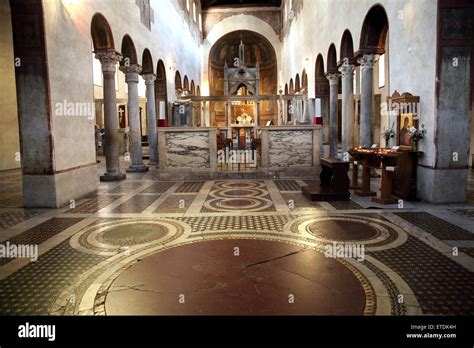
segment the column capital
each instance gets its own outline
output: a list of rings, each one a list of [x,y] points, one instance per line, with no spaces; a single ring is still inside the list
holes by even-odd
[[[374,55],[372,54],[364,54],[363,56],[358,59],[358,63],[361,65],[361,69],[364,70],[368,69],[372,69],[375,62]]]
[[[329,81],[330,86],[336,85],[338,84],[338,80],[341,74],[333,72],[335,73],[326,73],[326,77]]]
[[[341,75],[343,79],[348,77],[352,78],[353,75],[355,70],[355,65],[349,64],[344,64],[340,66],[338,70],[341,72]]]
[[[95,58],[99,60],[101,64],[102,72],[111,72],[115,73],[116,69],[116,65],[122,60],[122,55],[114,50],[99,50],[95,52]]]
[[[144,80],[146,85],[153,85],[156,79],[156,74],[150,73],[152,74],[143,74],[142,77]]]
[[[124,65],[120,66],[120,70],[125,74],[126,79],[126,83],[137,83],[139,82],[139,78],[138,76],[142,70],[142,66],[138,64],[132,64],[128,65]]]

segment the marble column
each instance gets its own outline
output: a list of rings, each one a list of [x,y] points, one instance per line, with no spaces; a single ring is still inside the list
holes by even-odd
[[[328,73],[326,76],[329,81],[330,87],[329,107],[330,111],[329,134],[329,157],[337,157],[337,130],[338,108],[338,85],[339,73]]]
[[[157,125],[155,103],[155,86],[156,74],[146,74],[142,76],[144,78],[146,86],[147,110],[148,141],[149,145],[149,165],[156,165],[158,160],[157,139]]]
[[[354,135],[354,110],[353,87],[353,82],[355,66],[350,64],[344,64],[338,69],[341,73],[342,79],[342,130],[341,138],[342,142],[342,152],[343,154],[349,150],[350,148],[354,147],[353,141]]]
[[[104,111],[105,144],[106,172],[100,177],[100,181],[112,181],[125,180],[126,174],[120,171],[119,157],[118,128],[119,126],[118,121],[116,100],[115,77],[117,63],[122,59],[121,55],[113,50],[100,50],[95,53],[96,58],[101,62],[101,67],[103,75],[103,89]]]
[[[254,122],[255,125],[258,126],[260,125],[260,101],[257,100],[256,103],[256,116]]]
[[[369,147],[372,145],[372,124],[373,90],[373,75],[374,55],[368,54],[364,54],[358,61],[361,65],[361,87],[360,126],[360,146]]]
[[[139,75],[142,69],[140,65],[136,64],[132,64],[127,66],[122,66],[120,69],[124,72],[128,89],[128,100],[129,122],[130,133],[131,151],[131,159],[132,163],[126,171],[129,172],[145,172],[149,169],[143,162],[143,158],[141,140],[141,132],[139,112],[139,104],[138,89]]]

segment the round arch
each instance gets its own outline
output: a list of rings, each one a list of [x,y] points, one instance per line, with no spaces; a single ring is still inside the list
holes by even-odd
[[[177,90],[182,88],[181,75],[179,71],[176,71],[175,76],[175,89]]]
[[[100,13],[96,13],[92,18],[91,25],[91,33],[94,49],[94,51],[110,49],[115,49],[114,41],[111,28],[108,22],[104,16]]]
[[[385,9],[380,5],[374,5],[368,12],[364,20],[362,27],[360,39],[360,45],[359,49],[362,53],[377,54],[381,54],[385,53],[385,45],[389,27],[389,21]]]
[[[183,88],[184,90],[189,92],[190,88],[189,87],[189,80],[186,74],[184,77],[183,84]]]
[[[327,58],[327,72],[329,73],[333,73],[337,72],[337,58],[336,49],[334,44],[331,44],[328,51]]]
[[[354,54],[353,39],[351,34],[349,30],[347,29],[346,29],[343,34],[341,41],[340,48],[340,59],[341,63],[345,58],[348,58],[351,63],[354,59]]]
[[[234,31],[240,31],[244,30],[256,32],[266,38],[273,47],[276,54],[277,64],[277,71],[279,71],[281,62],[280,57],[281,42],[278,35],[268,23],[252,15],[243,14],[227,17],[213,26],[211,30],[208,34],[203,44],[203,81],[209,81],[209,68],[208,63],[211,49],[214,45],[221,37]],[[210,85],[202,85],[202,92],[209,95]]]
[[[145,48],[142,55],[142,70],[141,74],[143,75],[148,74],[153,74],[154,72],[154,67],[152,57],[150,52],[148,48]]]
[[[122,40],[121,49],[121,53],[123,57],[121,64],[122,65],[126,64],[126,60],[127,58],[130,65],[134,64],[138,64],[137,55],[134,43],[130,36],[127,34],[125,34]]]
[[[302,91],[307,93],[308,91],[308,77],[305,69],[303,69],[301,80],[301,87]]]

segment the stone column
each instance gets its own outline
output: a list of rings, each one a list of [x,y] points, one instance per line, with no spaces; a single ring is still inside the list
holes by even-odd
[[[329,157],[337,157],[337,129],[338,107],[338,85],[339,73],[328,73],[326,76],[329,81],[330,86],[330,90],[329,105],[330,109],[329,136]]]
[[[143,158],[141,142],[141,132],[139,112],[139,103],[138,90],[139,74],[141,71],[141,66],[137,64],[133,64],[128,66],[123,66],[120,68],[124,73],[126,78],[126,82],[128,86],[128,99],[129,121],[131,148],[131,157],[132,163],[126,171],[129,172],[145,172],[149,169],[143,162]]]
[[[157,139],[157,125],[155,103],[155,86],[156,74],[144,74],[143,77],[145,81],[146,87],[147,109],[148,140],[149,146],[149,165],[156,165],[158,160]]]
[[[349,150],[350,148],[354,147],[353,140],[354,134],[353,130],[354,124],[354,110],[353,87],[353,81],[355,66],[350,64],[344,64],[338,69],[341,73],[342,77],[342,133],[341,137],[342,143],[342,152],[343,154]]]
[[[103,75],[103,89],[104,111],[105,145],[106,169],[106,173],[100,177],[100,181],[113,181],[124,180],[126,176],[120,169],[119,161],[118,124],[116,100],[115,79],[116,65],[123,58],[120,54],[112,50],[96,51],[95,57],[100,61]]]
[[[254,122],[255,125],[258,126],[260,125],[260,102],[258,99],[256,102],[256,116]]]
[[[361,65],[361,89],[360,124],[360,146],[369,147],[372,145],[372,115],[373,93],[373,74],[374,56],[370,54],[364,54],[358,61]]]

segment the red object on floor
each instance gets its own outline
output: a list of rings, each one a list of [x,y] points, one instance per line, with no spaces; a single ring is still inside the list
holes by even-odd
[[[158,127],[168,127],[168,123],[166,119],[159,119],[158,122]]]
[[[323,118],[321,117],[316,117],[315,115],[314,120],[314,124],[317,125],[323,125]]]

